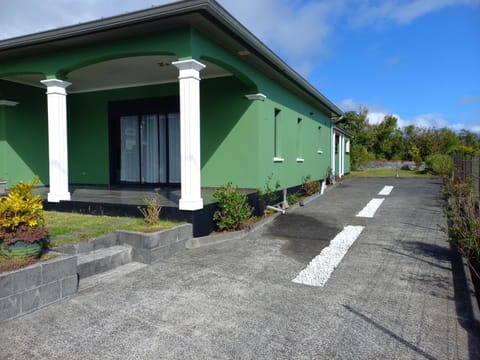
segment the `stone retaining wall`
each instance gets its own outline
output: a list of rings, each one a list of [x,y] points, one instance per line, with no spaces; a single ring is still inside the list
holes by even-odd
[[[62,254],[58,257],[48,261],[38,263],[15,271],[0,273],[0,323],[20,316],[62,299],[77,292],[78,286],[77,255],[88,252],[117,245],[130,245],[133,250],[133,260],[149,264],[169,257],[180,251],[185,250],[187,241],[192,238],[193,230],[191,224],[184,224],[171,229],[164,230],[153,233],[144,233],[118,230],[110,234],[74,244],[65,245],[54,249]]]
[[[77,261],[76,256],[60,256],[54,259],[29,266],[25,268],[10,272],[0,273],[0,322],[8,320],[36,310],[42,307],[60,300],[77,292],[78,288],[77,265]]]

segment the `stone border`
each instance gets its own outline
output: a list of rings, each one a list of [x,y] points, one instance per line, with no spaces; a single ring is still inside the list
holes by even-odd
[[[193,228],[192,224],[187,223],[172,228],[149,233],[125,230],[116,230],[112,233],[87,240],[54,248],[56,251],[67,254],[74,255],[82,253],[86,253],[100,249],[120,245],[127,245],[133,247],[132,260],[148,264],[167,258],[184,249],[187,241],[193,237]]]
[[[173,228],[151,233],[147,233],[123,230],[116,230],[115,232],[117,239],[119,245],[130,245],[133,249],[132,257],[134,261],[150,264],[155,262],[172,256],[180,251],[184,250],[188,241],[193,238],[193,228],[192,224],[183,224]]]
[[[77,260],[76,256],[61,255],[54,259],[37,263],[21,269],[8,272],[0,273],[0,323],[29,313],[74,294],[78,291]]]
[[[202,237],[199,237],[188,239],[185,245],[186,249],[191,249],[218,244],[228,241],[233,240],[240,239],[244,237],[253,232],[258,230],[265,225],[270,223],[277,217],[283,215],[279,212],[271,215],[251,225],[247,228],[242,230],[236,231],[219,233]],[[298,207],[296,203],[295,205],[291,206],[287,211]]]

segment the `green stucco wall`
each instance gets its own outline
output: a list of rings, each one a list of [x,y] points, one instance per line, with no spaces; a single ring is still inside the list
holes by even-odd
[[[210,187],[219,186],[231,181],[242,187],[255,187],[258,182],[258,169],[257,165],[259,149],[257,138],[258,128],[258,113],[256,105],[245,98],[246,90],[240,81],[232,77],[227,77],[201,81],[201,127],[202,185]]]
[[[350,165],[350,153],[346,153],[345,155],[345,159],[344,170],[345,174],[349,174],[351,170]]]
[[[192,50],[196,57],[208,60],[227,67],[242,82],[238,84],[239,91],[235,99],[226,109],[225,115],[220,115],[220,122],[235,109],[235,113],[243,114],[239,120],[229,120],[235,124],[227,140],[218,150],[221,154],[223,164],[208,164],[217,169],[209,175],[207,166],[201,176],[206,176],[204,183],[214,186],[232,181],[240,187],[255,188],[263,187],[268,177],[272,175],[272,184],[278,180],[282,187],[289,187],[301,184],[303,177],[309,175],[313,179],[321,179],[326,177],[330,163],[330,148],[331,120],[322,112],[285,89],[255,69],[246,65],[239,56],[230,53],[194,31]],[[281,119],[278,129],[278,140],[284,162],[273,162],[275,137],[274,118],[275,108],[281,110]],[[250,101],[245,99],[244,95],[259,92],[268,96],[265,101]],[[298,119],[301,119],[301,149],[298,149]],[[215,101],[220,104],[225,98],[222,91]],[[300,155],[305,162],[296,162]],[[202,91],[202,101],[206,95],[206,91]],[[324,154],[317,154],[320,149]],[[238,162],[232,160],[239,157]],[[233,174],[229,178],[226,174]],[[206,120],[202,116],[202,122]],[[214,102],[213,107],[218,105]]]
[[[20,104],[13,106],[0,106],[0,177],[5,179],[11,184],[21,180],[27,181],[38,175],[42,184],[48,182],[48,141],[47,118],[47,106],[45,90],[0,80],[0,99],[16,101]]]

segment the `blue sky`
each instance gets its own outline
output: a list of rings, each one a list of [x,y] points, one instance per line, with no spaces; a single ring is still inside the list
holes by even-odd
[[[356,110],[362,105],[370,109],[370,122],[379,122],[387,113],[398,116],[400,126],[411,124],[426,127],[448,127],[454,130],[465,128],[480,133],[480,0],[386,0],[382,1],[356,0],[219,0],[221,4],[261,40],[318,89],[345,111]],[[2,7],[0,14],[0,38],[7,38],[77,23],[166,3],[171,1],[147,0],[14,0],[0,0]]]

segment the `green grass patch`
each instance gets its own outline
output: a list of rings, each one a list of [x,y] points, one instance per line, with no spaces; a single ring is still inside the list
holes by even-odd
[[[363,170],[353,171],[345,177],[395,177],[397,173],[397,169],[378,168],[373,169],[367,169]],[[402,170],[398,169],[398,176],[402,178],[402,177],[407,178],[435,178],[436,176],[424,171],[420,171]]]
[[[180,222],[166,221],[160,220],[156,225],[146,225],[142,218],[119,217],[101,216],[50,211],[45,211],[45,226],[49,229],[50,241],[50,246],[54,247],[86,240],[113,232],[115,230],[127,230],[145,232],[152,232],[171,228],[181,224]]]

